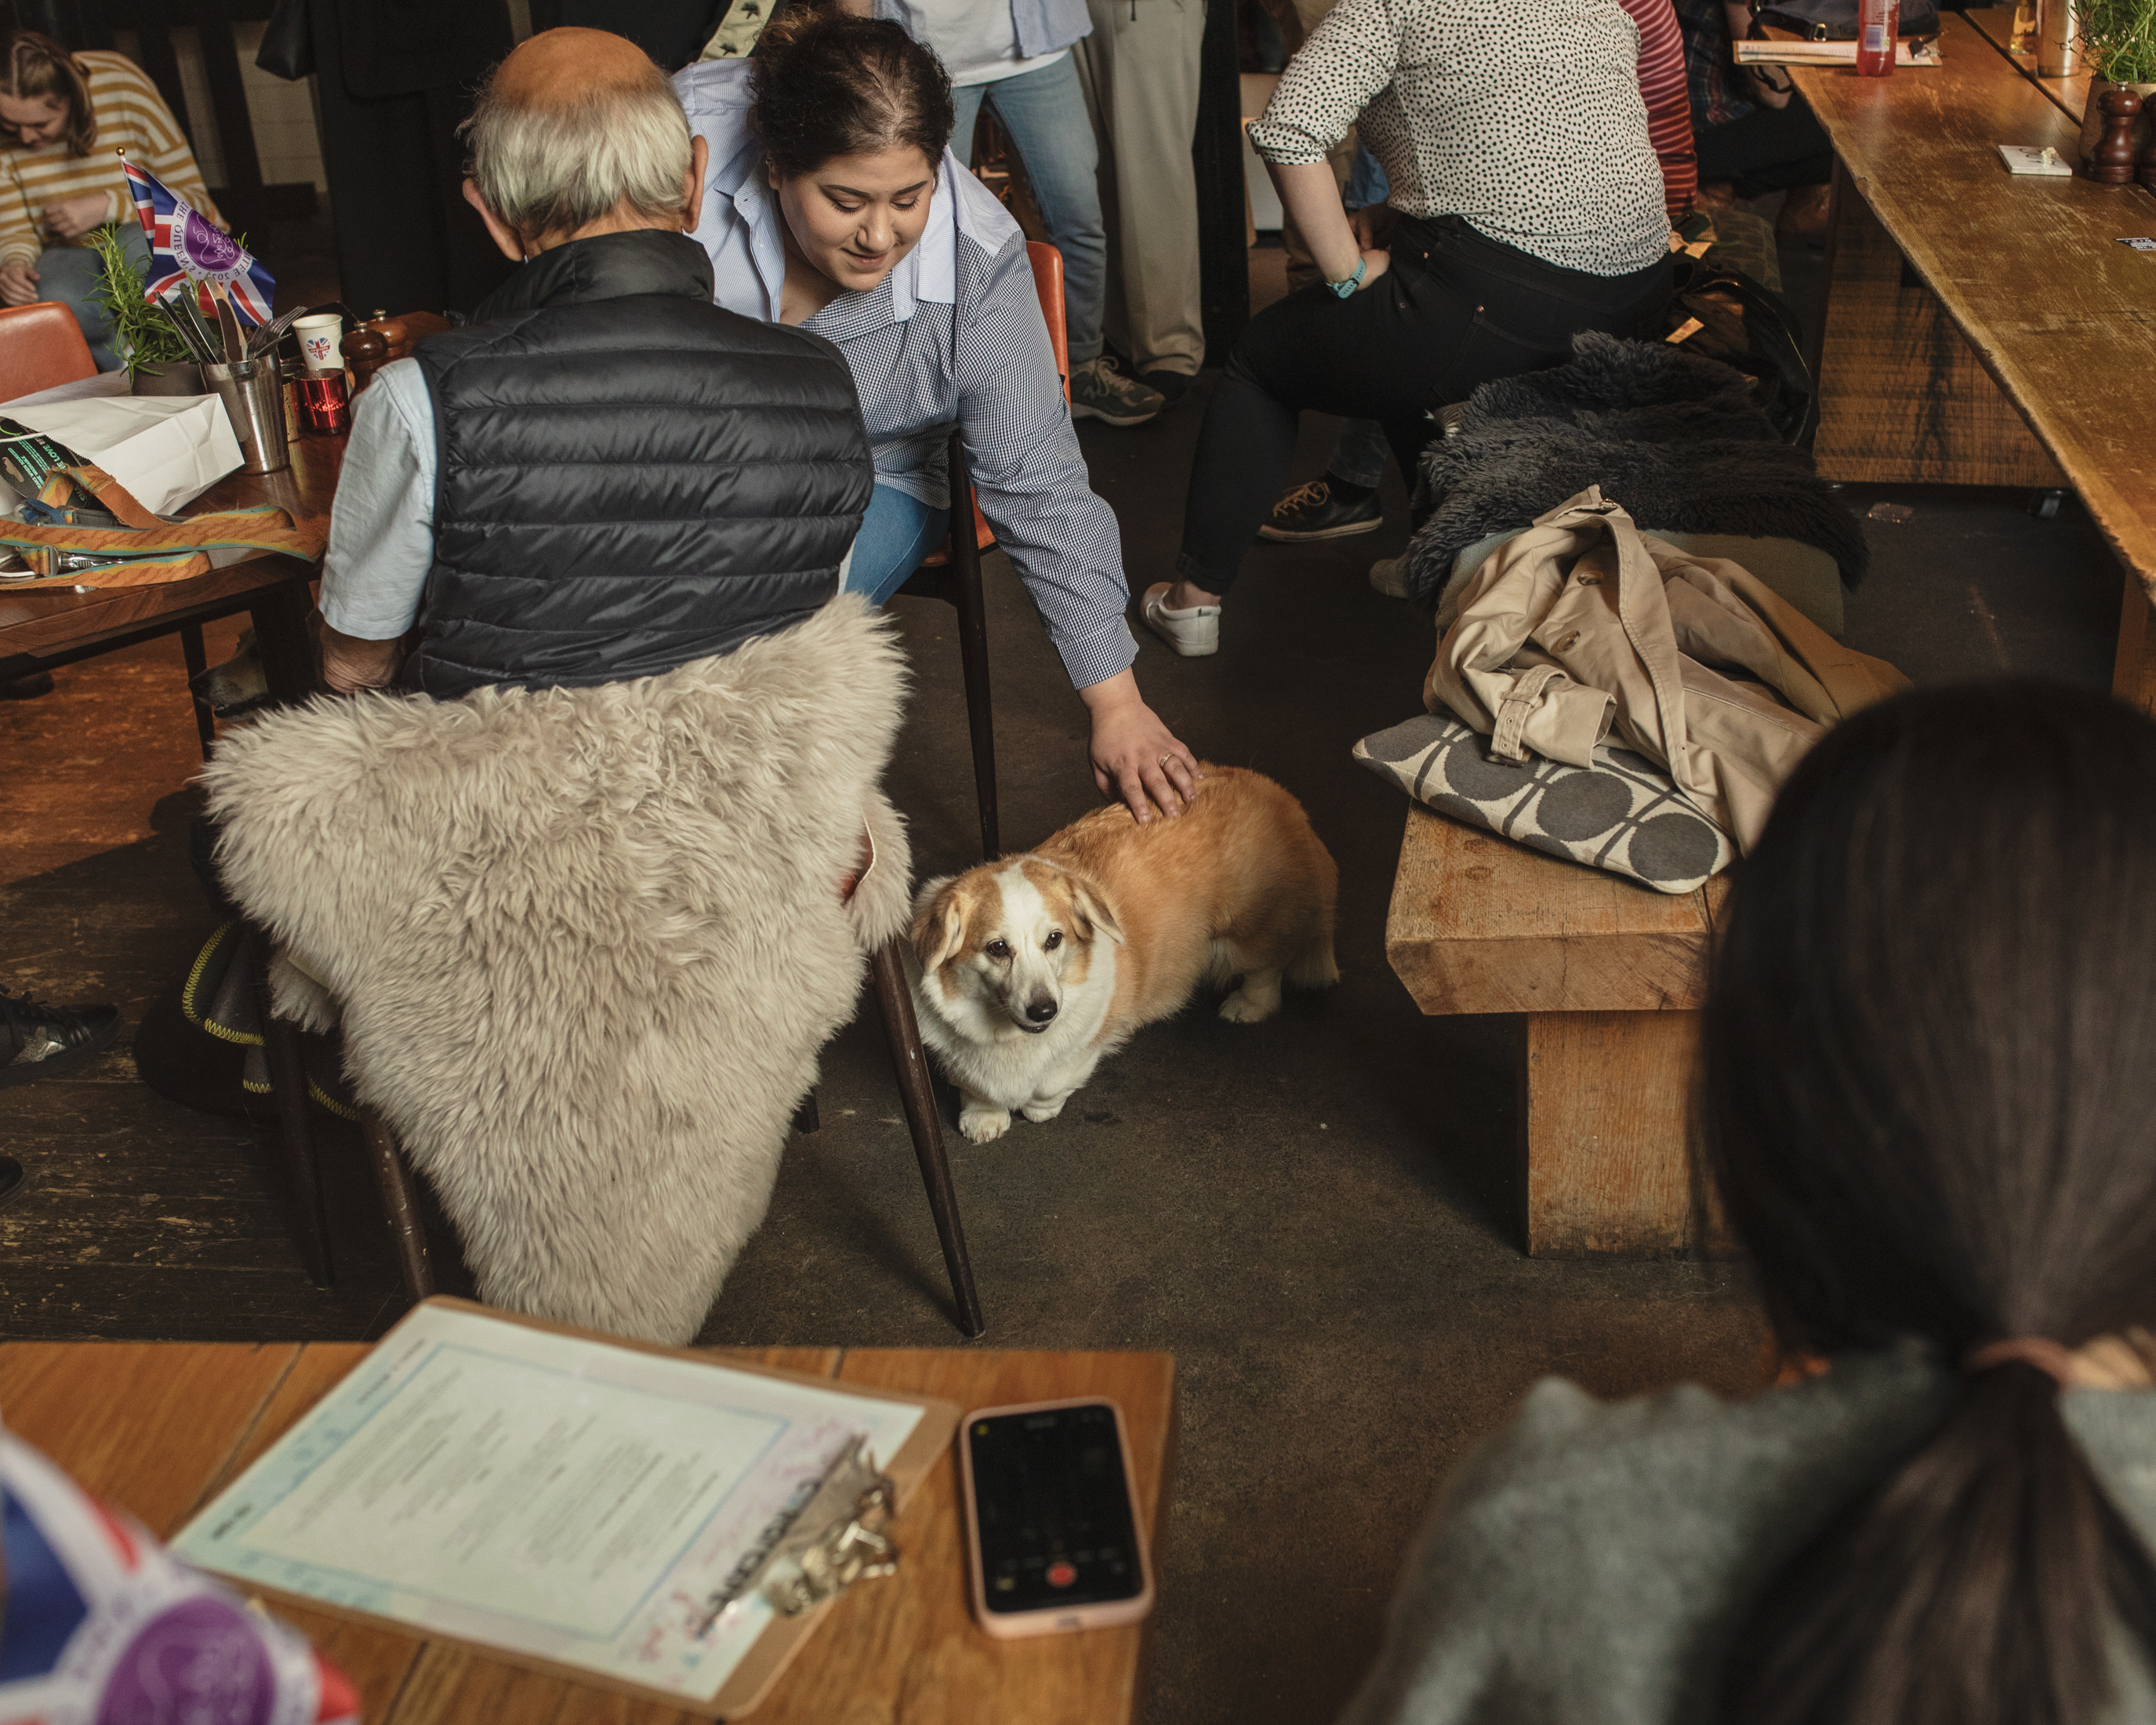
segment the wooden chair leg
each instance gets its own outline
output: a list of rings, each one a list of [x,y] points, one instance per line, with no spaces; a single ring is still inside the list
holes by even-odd
[[[184,624],[178,632],[189,684],[189,695],[195,713],[201,750],[205,762],[209,759],[215,737],[215,717],[208,703],[193,691],[192,683],[207,668],[206,647],[199,624]]]
[[[872,960],[874,984],[906,1117],[952,1287],[959,1326],[968,1338],[981,1336],[985,1326],[963,1233],[926,1058],[901,960],[895,940],[876,949]]]
[[[260,929],[250,929],[258,1003],[272,1096],[279,1119],[280,1139],[300,1223],[300,1246],[311,1282],[325,1290],[335,1285],[322,1188],[309,1124],[307,1082],[301,1059],[299,1026],[275,1014],[268,976],[270,942]]]
[[[999,831],[987,632],[980,552],[973,528],[973,492],[962,438],[955,434],[951,441],[950,484],[952,528],[949,537],[959,629],[959,638],[984,860],[993,860],[1000,855]]]
[[[377,1175],[385,1213],[397,1250],[400,1273],[408,1297],[417,1304],[436,1291],[413,1177],[393,1134],[373,1109],[363,1106],[359,1110],[362,1132]]]

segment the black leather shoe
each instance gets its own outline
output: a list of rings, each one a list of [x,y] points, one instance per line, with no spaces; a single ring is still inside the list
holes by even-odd
[[[69,1071],[86,1064],[115,1041],[121,1019],[116,1006],[52,1007],[36,1001],[27,993],[15,996],[0,989],[0,1087]]]
[[[1303,485],[1287,494],[1276,504],[1270,519],[1258,529],[1261,536],[1269,541],[1295,543],[1326,540],[1374,531],[1383,524],[1383,506],[1377,490],[1344,493],[1337,480],[1322,479]]]
[[[1163,368],[1156,368],[1140,374],[1140,380],[1162,395],[1168,408],[1173,408],[1187,398],[1195,380],[1191,375]]]
[[[26,1173],[22,1165],[12,1158],[0,1157],[0,1207],[3,1207],[20,1194],[26,1183]]]

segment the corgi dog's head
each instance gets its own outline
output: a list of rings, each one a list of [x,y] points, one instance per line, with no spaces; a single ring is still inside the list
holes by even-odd
[[[1081,989],[1095,973],[1096,942],[1122,942],[1122,933],[1097,889],[1081,877],[1035,858],[1019,857],[980,867],[923,889],[910,936],[922,973],[922,991],[939,1014],[976,1040],[999,1041],[1044,1034],[1056,1023],[1072,991]]]

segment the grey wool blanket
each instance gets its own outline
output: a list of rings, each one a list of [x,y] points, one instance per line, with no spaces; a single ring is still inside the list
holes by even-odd
[[[1782,443],[1752,398],[1750,380],[1732,368],[1660,342],[1628,341],[1591,331],[1574,336],[1574,358],[1563,366],[1486,383],[1468,400],[1457,434],[1433,443],[1424,453],[1419,499],[1431,511],[1406,552],[1409,593],[1426,609],[1435,608],[1459,552],[1493,534],[1524,529],[1542,513],[1594,485],[1650,530],[1787,538],[1819,547],[1835,558],[1849,585],[1863,575],[1868,552],[1859,523],[1817,475],[1809,452]]]

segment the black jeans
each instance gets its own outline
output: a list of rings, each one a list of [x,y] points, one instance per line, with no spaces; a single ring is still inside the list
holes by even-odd
[[[1830,180],[1834,158],[1830,141],[1800,94],[1780,110],[1760,106],[1734,121],[1697,132],[1697,171],[1700,182],[1730,181],[1739,198],[1758,198],[1776,190],[1825,184]]]
[[[1209,405],[1189,483],[1178,573],[1207,592],[1224,593],[1233,583],[1245,551],[1279,495],[1295,450],[1300,412],[1310,410],[1380,422],[1411,485],[1421,449],[1437,431],[1429,412],[1465,398],[1483,382],[1563,362],[1577,331],[1630,334],[1666,303],[1670,271],[1666,258],[1633,274],[1608,278],[1558,267],[1480,234],[1456,216],[1402,223],[1386,275],[1344,301],[1322,285],[1292,294],[1251,321],[1238,342]]]

